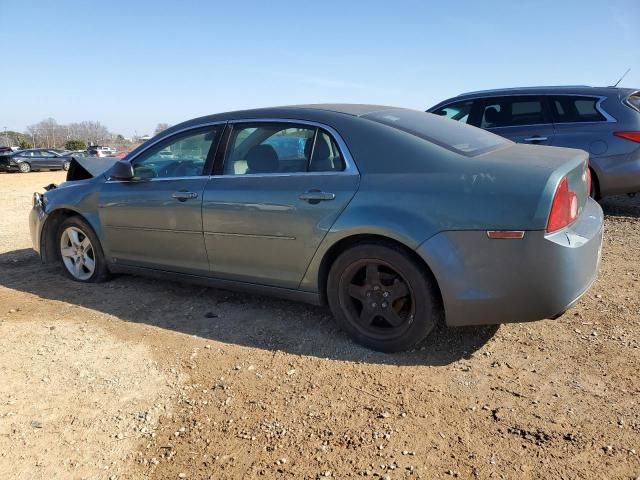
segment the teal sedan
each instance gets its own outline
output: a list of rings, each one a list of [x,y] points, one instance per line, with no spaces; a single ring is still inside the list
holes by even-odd
[[[439,321],[454,326],[530,321],[560,316],[588,289],[598,273],[604,219],[600,207],[589,196],[587,153],[579,150],[520,145],[485,131],[431,114],[400,108],[366,105],[308,105],[240,111],[197,118],[170,128],[129,153],[124,159],[74,158],[66,182],[35,195],[30,221],[33,246],[45,262],[60,262],[66,275],[77,282],[102,282],[115,272],[149,275],[329,305],[338,323],[359,343],[386,352],[410,349],[425,338]]]

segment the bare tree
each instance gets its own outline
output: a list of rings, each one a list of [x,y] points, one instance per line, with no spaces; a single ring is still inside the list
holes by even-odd
[[[160,133],[169,128],[170,128],[170,125],[167,123],[158,123],[153,134],[156,135]]]
[[[66,140],[66,127],[58,124],[56,120],[52,118],[48,118],[33,125],[28,126],[27,129],[28,134],[32,137],[34,145],[49,148],[61,148]]]

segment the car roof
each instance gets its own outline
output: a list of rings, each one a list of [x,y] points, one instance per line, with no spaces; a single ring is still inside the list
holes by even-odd
[[[323,123],[333,127],[334,121],[351,119],[355,120],[370,113],[388,110],[407,110],[401,107],[367,104],[333,104],[328,103],[324,104],[310,104],[283,106],[242,110],[219,113],[192,119],[173,126],[163,132],[162,137],[167,136],[181,130],[204,124],[217,122],[260,119],[271,119],[299,121],[309,121]]]
[[[543,86],[521,87],[494,89],[476,91],[463,93],[454,98],[456,99],[465,98],[485,97],[491,95],[550,94],[598,95],[608,95],[622,93],[631,93],[638,89],[615,87],[595,87],[584,85],[566,85],[564,86]]]
[[[279,119],[284,119],[288,118],[304,120],[305,118],[314,119],[324,116],[329,117],[337,115],[341,116],[346,115],[354,117],[360,117],[375,112],[386,110],[396,110],[400,107],[364,104],[309,104],[284,106],[250,109],[219,113],[190,120],[180,125],[187,126],[191,123],[204,123],[208,121],[237,120],[249,119],[253,118],[260,119],[270,118]],[[176,126],[171,128],[172,131]]]

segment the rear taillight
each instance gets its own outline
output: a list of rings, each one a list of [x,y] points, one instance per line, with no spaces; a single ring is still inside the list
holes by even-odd
[[[546,229],[547,233],[551,233],[565,227],[575,221],[578,214],[578,198],[575,192],[570,190],[567,177],[564,177],[559,183],[555,193]]]
[[[621,131],[617,132],[614,132],[614,135],[634,142],[640,143],[640,131]]]

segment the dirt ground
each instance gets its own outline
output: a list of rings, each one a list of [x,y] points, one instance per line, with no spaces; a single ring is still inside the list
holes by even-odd
[[[103,285],[80,285],[64,278],[57,267],[42,265],[30,248],[27,218],[33,191],[65,177],[60,171],[25,174],[0,174],[0,391],[0,477],[22,479],[102,479],[371,478],[640,479],[640,199],[617,197],[602,202],[607,216],[601,273],[596,283],[574,308],[558,320],[469,329],[437,329],[417,351],[394,355],[375,353],[355,345],[336,328],[326,309],[261,297],[123,275]]]

